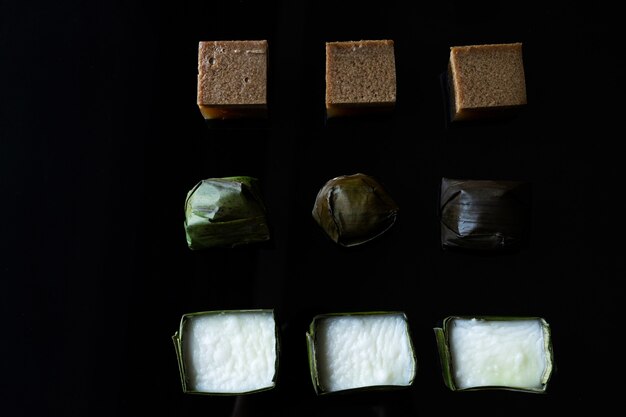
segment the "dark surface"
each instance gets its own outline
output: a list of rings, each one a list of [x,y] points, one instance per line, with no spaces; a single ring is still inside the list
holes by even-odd
[[[2,203],[0,282],[3,332],[0,397],[6,416],[211,415],[393,416],[465,412],[499,415],[547,415],[565,409],[604,409],[619,404],[621,348],[607,333],[614,330],[625,297],[618,284],[624,278],[621,132],[620,94],[624,94],[620,13],[597,2],[583,7],[564,2],[542,4],[443,2],[384,2],[370,8],[361,2],[121,2],[4,2],[0,2],[0,180]],[[442,382],[433,329],[445,316],[454,315],[530,315],[544,317],[552,326],[556,370],[545,395],[504,392],[451,393]],[[247,397],[207,397],[182,394],[172,339],[182,314],[209,309],[274,308],[282,330],[278,388]],[[414,385],[406,390],[316,398],[307,369],[305,333],[314,314],[382,309],[403,310],[410,321],[419,367]],[[492,257],[443,252],[439,246],[438,189],[442,177],[528,180],[534,188],[530,247],[518,253]],[[445,71],[450,45],[523,41],[529,104],[523,113],[508,122],[447,128],[439,75]],[[270,120],[266,129],[208,129],[195,103],[198,41],[217,39],[269,39]],[[391,118],[325,125],[324,118],[324,41],[383,38],[395,40],[398,88],[397,109]],[[267,244],[231,250],[190,251],[185,243],[183,204],[187,191],[202,178],[248,174],[260,178],[272,225],[272,240]],[[400,208],[396,224],[380,238],[358,247],[343,248],[328,239],[310,215],[317,191],[331,177],[362,172],[382,180]]]

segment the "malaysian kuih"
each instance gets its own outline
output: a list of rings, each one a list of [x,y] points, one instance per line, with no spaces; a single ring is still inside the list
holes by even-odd
[[[458,46],[451,47],[447,74],[450,106],[450,116],[452,121],[463,121],[500,118],[513,114],[527,105],[526,84],[522,51],[522,43],[493,44]]]
[[[442,178],[441,186],[440,207],[441,242],[443,249],[457,249],[487,251],[491,252],[516,250],[527,246],[530,230],[531,206],[531,191],[529,183],[522,181],[476,180]]]
[[[406,315],[402,312],[364,312],[360,313],[335,313],[318,315],[314,318],[306,335],[309,358],[310,372],[315,392],[320,395],[358,390],[386,390],[406,388],[412,385],[417,369],[417,363],[411,339]]]
[[[390,113],[395,107],[396,101],[396,70],[394,46],[394,41],[390,39],[326,42],[326,114],[328,118],[363,115],[372,116],[378,114]]]
[[[258,179],[251,177],[242,176],[238,177],[211,178],[202,180],[188,192],[185,204],[185,220],[184,224],[187,243],[190,249],[195,250],[216,247],[234,247],[268,240],[270,235],[265,206],[262,198]]]
[[[252,118],[267,118],[267,82],[268,44],[267,40],[222,40],[220,41],[199,41],[198,56],[197,97],[197,104],[204,118],[208,120],[214,120]]]
[[[372,240],[385,232],[395,224],[399,208],[390,195],[379,181],[372,177],[361,173],[350,175],[343,175],[330,180],[318,191],[312,212],[312,216],[330,238],[340,245],[348,247],[362,244]]]
[[[534,393],[545,393],[553,370],[553,355],[550,326],[542,317],[471,316],[448,316],[443,321],[443,325],[434,329],[439,350],[443,376],[445,385],[453,391],[472,390],[510,390]]]
[[[235,395],[250,394],[275,388],[278,365],[279,347],[276,324],[273,309],[253,309],[251,310],[231,310],[199,312],[186,314],[181,318],[179,330],[172,336],[178,361],[183,392],[193,394],[216,395]]]

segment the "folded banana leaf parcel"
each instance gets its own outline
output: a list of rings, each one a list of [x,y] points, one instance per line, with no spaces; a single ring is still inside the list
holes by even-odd
[[[360,173],[339,176],[327,181],[317,194],[312,212],[312,216],[330,239],[341,246],[348,247],[364,244],[380,236],[393,226],[396,220],[398,212],[398,206],[381,182],[371,176]]]
[[[185,220],[184,224],[187,243],[190,249],[194,250],[215,247],[232,247],[269,240],[270,236],[265,206],[263,202],[259,186],[259,182],[256,178],[241,176],[239,177],[211,178],[202,180],[188,192],[185,204]]]
[[[444,249],[458,249],[497,252],[515,250],[528,246],[531,218],[531,190],[530,183],[523,181],[495,180],[475,180],[443,178],[441,184],[440,204],[441,244]]]

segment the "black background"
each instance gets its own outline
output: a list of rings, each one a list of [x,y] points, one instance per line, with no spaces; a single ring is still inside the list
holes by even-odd
[[[546,415],[572,407],[592,407],[596,412],[616,405],[620,389],[618,343],[612,336],[625,297],[617,282],[624,281],[622,135],[624,76],[619,13],[597,1],[581,7],[567,2],[547,2],[538,6],[515,2],[407,2],[246,1],[140,2],[36,2],[0,1],[0,183],[2,200],[0,270],[2,319],[1,394],[4,415],[228,415],[397,416],[470,411],[496,415]],[[502,391],[453,393],[442,384],[433,328],[448,314],[532,315],[544,317],[552,326],[556,369],[545,396]],[[280,327],[281,351],[278,385],[274,390],[244,397],[209,397],[182,394],[172,339],[183,313],[207,310],[274,307]],[[385,309],[407,312],[420,368],[413,386],[401,391],[316,397],[309,377],[304,334],[314,314]],[[534,188],[531,247],[518,253],[492,257],[441,251],[436,206],[440,177],[529,180]],[[518,118],[507,122],[447,128],[439,80],[452,45],[523,41],[529,106]],[[262,129],[208,129],[196,105],[197,48],[199,40],[268,39],[270,125]],[[394,39],[397,65],[397,107],[392,119],[327,125],[324,121],[324,43],[329,40]],[[188,190],[202,178],[247,174],[260,178],[272,225],[270,243],[229,250],[190,251],[185,244],[183,203]],[[309,214],[318,190],[330,177],[358,172],[369,174],[383,182],[400,207],[398,221],[385,235],[364,245],[346,250],[327,239]]]

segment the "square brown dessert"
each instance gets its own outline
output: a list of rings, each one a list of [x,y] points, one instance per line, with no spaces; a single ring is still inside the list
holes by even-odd
[[[204,118],[209,119],[262,118],[267,117],[267,64],[268,44],[266,40],[233,40],[199,42],[197,96],[197,103]]]
[[[326,42],[326,114],[327,118],[393,110],[396,102],[396,75],[394,45],[393,40],[363,40],[359,41]]]
[[[527,104],[525,76],[522,55],[522,43],[510,43],[508,44],[492,44],[451,47],[448,69],[448,75],[451,121],[459,121],[497,117],[518,109]]]

